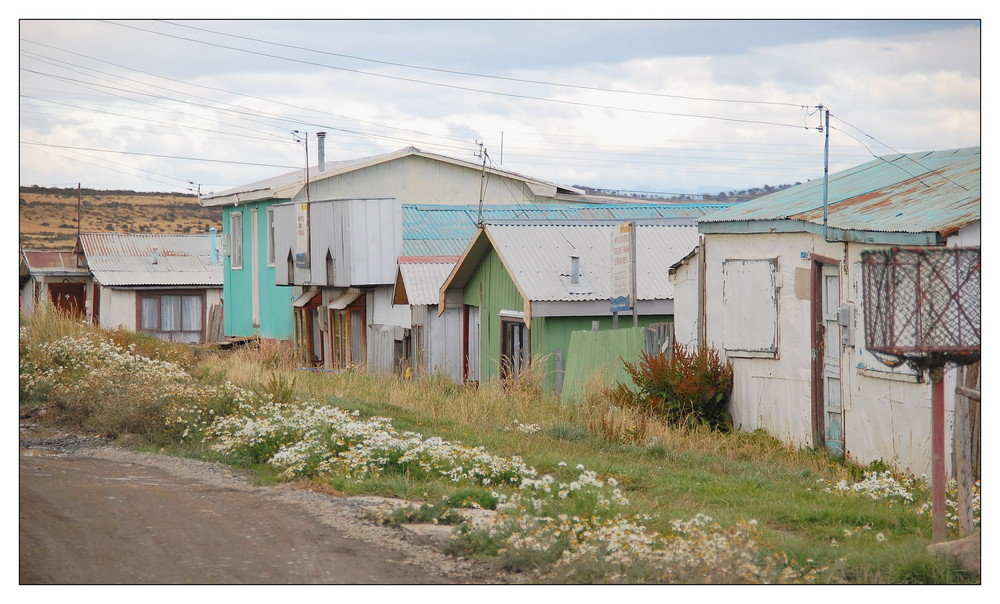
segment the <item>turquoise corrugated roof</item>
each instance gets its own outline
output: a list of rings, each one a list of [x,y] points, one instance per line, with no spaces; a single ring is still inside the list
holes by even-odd
[[[884,156],[847,170],[830,175],[829,180],[827,223],[830,228],[839,230],[896,233],[935,233],[944,238],[962,227],[980,220],[980,147]],[[699,221],[702,232],[719,232],[726,229],[722,223],[786,220],[823,225],[823,179],[818,179],[770,194],[709,215]]]
[[[461,255],[476,231],[478,219],[478,205],[455,206],[403,204],[403,255],[428,256]],[[511,220],[544,220],[555,221],[578,220],[625,220],[651,218],[678,218],[701,219],[708,214],[728,208],[732,204],[720,203],[689,203],[680,204],[564,205],[525,206],[521,205],[485,205],[482,214],[484,221]]]

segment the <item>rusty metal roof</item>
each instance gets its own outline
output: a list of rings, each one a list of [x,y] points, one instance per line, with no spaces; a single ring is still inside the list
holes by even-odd
[[[86,268],[77,266],[77,255],[72,251],[32,250],[24,250],[21,252],[23,265],[30,274],[47,275],[86,275],[88,272]]]
[[[90,271],[98,282],[106,286],[196,286],[221,287],[223,282],[222,261],[213,264],[210,235],[179,235],[100,233],[81,233],[80,244]]]
[[[980,147],[889,155],[829,176],[827,224],[832,229],[881,233],[936,233],[939,238],[945,238],[964,226],[981,220],[980,197]],[[699,220],[702,232],[721,232],[723,223],[766,221],[799,221],[810,228],[823,223],[823,179],[816,179],[709,215]]]

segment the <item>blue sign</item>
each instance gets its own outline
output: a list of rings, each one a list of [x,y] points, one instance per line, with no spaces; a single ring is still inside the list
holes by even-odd
[[[632,308],[629,302],[629,296],[620,296],[618,297],[614,297],[610,299],[610,309],[612,313],[628,311]]]

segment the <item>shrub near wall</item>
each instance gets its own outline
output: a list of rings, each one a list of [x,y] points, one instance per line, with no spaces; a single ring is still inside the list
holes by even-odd
[[[690,425],[703,423],[717,429],[730,429],[731,419],[726,409],[733,387],[733,373],[731,363],[722,361],[717,351],[709,347],[702,347],[691,350],[675,342],[671,357],[661,354],[653,355],[643,352],[638,362],[624,361],[624,368],[635,386],[635,391],[620,383],[613,393],[613,398],[620,403],[644,409],[664,417],[673,425]]]

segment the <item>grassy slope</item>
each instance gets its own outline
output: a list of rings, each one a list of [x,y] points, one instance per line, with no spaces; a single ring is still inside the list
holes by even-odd
[[[134,195],[99,192],[91,195],[83,194],[80,200],[80,229],[85,232],[173,233],[206,233],[211,226],[221,231],[221,211],[216,208],[202,208],[194,196],[174,195]],[[21,249],[73,249],[77,230],[77,197],[75,191],[68,191],[64,194],[19,192],[19,230]]]

